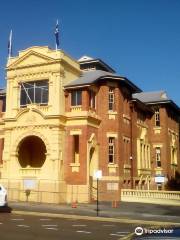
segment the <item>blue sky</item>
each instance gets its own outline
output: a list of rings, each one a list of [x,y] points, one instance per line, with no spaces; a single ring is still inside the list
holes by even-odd
[[[77,59],[84,55],[100,58],[115,69],[121,75],[127,77],[145,91],[151,91],[164,89],[173,100],[180,106],[180,0],[91,0],[33,0],[29,1],[21,0],[1,0],[0,11],[0,85],[2,88],[5,84],[5,68],[7,57],[7,46],[10,29],[13,29],[13,54],[17,55],[18,51],[31,46],[43,45],[47,45],[53,48],[55,47],[54,31],[56,19],[59,19],[60,25],[60,36],[61,48],[73,57]]]

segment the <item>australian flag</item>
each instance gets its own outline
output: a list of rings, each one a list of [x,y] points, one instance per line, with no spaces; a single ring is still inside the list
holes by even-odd
[[[54,34],[55,34],[56,48],[57,49],[58,48],[60,43],[59,40],[59,28],[58,19],[57,21]]]

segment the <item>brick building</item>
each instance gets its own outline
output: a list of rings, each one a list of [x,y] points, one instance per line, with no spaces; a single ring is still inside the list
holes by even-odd
[[[102,170],[102,178],[99,183],[100,195],[100,200],[119,200],[121,188],[150,189],[163,189],[165,184],[155,180],[157,176],[162,177],[165,181],[174,176],[176,171],[180,171],[179,138],[179,125],[180,109],[167,95],[165,91],[149,92],[144,92],[128,79],[119,75],[109,66],[100,59],[95,59],[85,56],[77,61],[68,56],[64,52],[51,50],[46,47],[32,47],[19,53],[17,57],[9,61],[7,67],[7,92],[1,91],[1,107],[2,111],[0,129],[0,163],[1,181],[10,189],[16,189],[16,197],[21,200],[26,197],[20,192],[29,187],[34,194],[31,198],[35,201],[41,200],[46,202],[70,202],[76,200],[80,202],[86,202],[96,198],[96,181],[93,176],[96,170]],[[6,111],[2,104],[6,95]]]

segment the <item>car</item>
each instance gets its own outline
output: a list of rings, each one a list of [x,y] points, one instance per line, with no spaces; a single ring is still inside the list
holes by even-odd
[[[0,207],[8,206],[7,205],[7,191],[4,186],[0,184]]]

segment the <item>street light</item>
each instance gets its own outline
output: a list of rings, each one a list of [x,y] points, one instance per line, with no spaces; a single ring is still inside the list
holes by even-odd
[[[99,191],[98,193],[99,189],[99,185],[98,187],[99,183],[99,179],[103,178],[102,177],[102,170],[97,170],[95,171],[94,172],[94,177],[97,181],[97,198],[96,205],[97,203],[96,208],[97,217],[99,214]]]
[[[131,189],[133,189],[133,158],[134,157],[130,156],[131,168]]]

